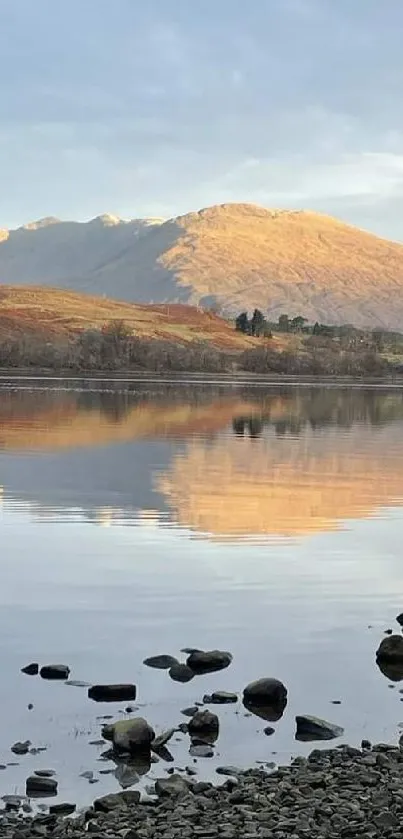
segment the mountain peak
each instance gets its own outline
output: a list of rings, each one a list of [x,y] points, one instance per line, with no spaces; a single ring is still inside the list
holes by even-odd
[[[54,225],[62,223],[60,219],[52,216],[44,217],[38,220],[33,221],[24,225],[19,229],[28,230],[36,230]]]

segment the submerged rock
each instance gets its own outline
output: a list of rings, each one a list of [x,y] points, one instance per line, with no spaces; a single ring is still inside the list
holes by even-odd
[[[202,674],[219,671],[228,667],[232,661],[232,654],[228,652],[219,650],[205,651],[196,650],[189,654],[186,664],[196,674]]]
[[[132,684],[112,684],[110,685],[94,685],[89,688],[88,693],[89,698],[97,702],[116,702],[132,700],[136,699],[136,686]]]
[[[169,742],[173,735],[177,732],[178,728],[171,728],[166,731],[155,737],[152,742],[151,746],[154,751],[159,751]]]
[[[179,663],[172,666],[169,670],[169,675],[172,680],[179,682],[184,683],[188,682],[194,678],[195,674],[193,670],[186,664],[181,664]]]
[[[211,745],[205,744],[196,744],[192,743],[189,749],[189,752],[191,756],[199,758],[212,758],[214,755],[214,751]]]
[[[155,739],[155,732],[144,718],[140,717],[128,720],[121,720],[109,725],[104,726],[102,730],[102,736],[112,741],[113,747],[119,751],[135,752],[138,751],[149,751],[153,740]]]
[[[157,669],[169,669],[175,665],[179,664],[178,659],[170,655],[161,654],[159,655],[147,658],[143,661],[143,664],[149,667]]]
[[[65,665],[55,664],[43,666],[40,670],[40,675],[43,679],[50,680],[62,680],[64,681],[68,679],[70,672],[70,668]]]
[[[344,732],[344,728],[330,722],[313,716],[300,715],[296,717],[296,732],[295,739],[303,741],[320,740],[330,740],[341,736]]]
[[[195,706],[190,706],[181,710],[181,714],[182,714],[188,717],[193,717],[196,712],[197,714],[198,708],[198,706],[194,705]]]
[[[39,664],[37,663],[31,663],[22,668],[21,667],[21,672],[27,675],[34,676],[34,675],[38,675],[39,671]]]

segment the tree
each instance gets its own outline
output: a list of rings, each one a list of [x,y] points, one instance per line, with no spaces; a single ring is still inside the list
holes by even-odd
[[[307,324],[307,319],[302,316],[296,316],[291,320],[290,324],[292,331],[296,331],[297,332],[302,331],[302,330],[304,326],[306,322]]]
[[[241,312],[237,317],[235,322],[236,330],[242,332],[246,334],[249,332],[249,322],[247,312]]]
[[[279,328],[280,332],[288,332],[289,330],[289,318],[287,314],[283,314],[279,316],[278,324]]]
[[[263,334],[266,327],[266,320],[262,312],[256,308],[255,309],[251,321],[251,334],[254,336],[259,337]]]

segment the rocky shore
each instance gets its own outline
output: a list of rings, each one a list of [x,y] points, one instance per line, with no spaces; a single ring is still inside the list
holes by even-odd
[[[290,766],[282,767],[269,774],[262,770],[239,771],[231,767],[222,768],[221,774],[227,776],[221,786],[195,781],[176,773],[155,782],[155,794],[141,797],[139,791],[126,791],[100,798],[85,812],[73,817],[64,817],[62,810],[27,818],[9,808],[1,815],[0,836],[6,839],[23,839],[27,837],[82,837],[132,839],[188,839],[195,837],[202,839],[303,839],[329,839],[386,837],[397,839],[403,836],[403,747],[384,744],[372,746],[367,742],[366,748],[358,749],[343,745],[331,750],[314,750],[307,759],[298,756]]]

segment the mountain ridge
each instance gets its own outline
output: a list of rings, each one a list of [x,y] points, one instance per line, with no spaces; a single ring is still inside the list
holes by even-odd
[[[205,208],[170,219],[125,219],[105,213],[87,222],[63,222],[52,217],[36,221],[12,231],[0,230],[0,283],[51,286],[141,303],[183,303],[210,308],[229,314],[258,307],[275,320],[284,311],[291,315],[302,314],[312,321],[398,329],[403,322],[403,244],[392,242],[328,216],[308,210],[267,209],[258,205],[242,203],[228,203]]]

